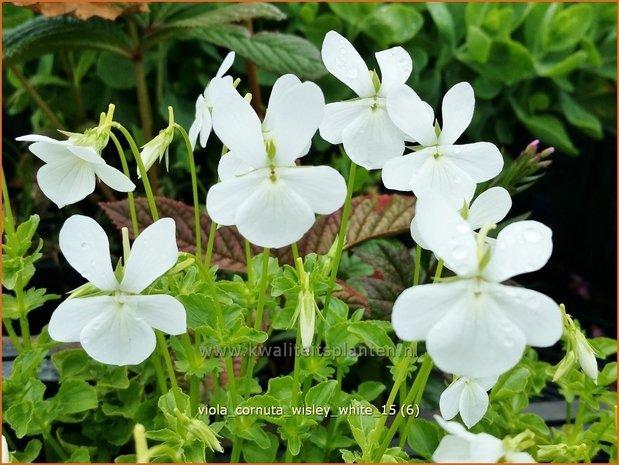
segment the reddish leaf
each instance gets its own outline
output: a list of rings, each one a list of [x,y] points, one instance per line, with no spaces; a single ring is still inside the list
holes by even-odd
[[[352,199],[346,246],[348,248],[372,238],[390,236],[407,232],[414,213],[414,196],[392,194],[390,195],[369,195],[359,196]],[[212,261],[222,269],[234,272],[244,272],[246,268],[244,249],[244,239],[234,227],[220,227],[216,232]],[[156,203],[161,217],[170,217],[175,219],[177,226],[177,239],[180,250],[195,253],[194,224],[193,207],[177,201],[163,197],[156,197]],[[314,225],[298,243],[299,251],[303,255],[313,252],[326,254],[335,240],[340,227],[341,209],[333,214],[319,217]],[[119,201],[100,203],[101,207],[117,228],[128,227],[131,232],[131,224],[127,199]],[[152,223],[145,197],[135,199],[138,221],[140,230]],[[210,218],[205,212],[201,212],[202,250],[205,251],[211,223]],[[279,258],[280,263],[293,263],[290,247],[272,250],[273,255]],[[261,248],[252,245],[253,255],[260,254]]]

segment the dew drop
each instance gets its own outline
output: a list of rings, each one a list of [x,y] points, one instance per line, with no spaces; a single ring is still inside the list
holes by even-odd
[[[343,67],[345,63],[345,60],[341,57],[337,57],[335,61],[336,66],[341,67]]]
[[[87,337],[83,337],[81,342],[83,343],[81,344],[87,344],[89,340],[89,338]]]
[[[88,244],[86,243],[88,242],[81,242],[80,246],[83,248],[86,248]]]

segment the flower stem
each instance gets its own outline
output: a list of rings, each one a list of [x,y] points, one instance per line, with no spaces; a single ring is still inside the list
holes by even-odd
[[[24,90],[47,117],[54,127],[64,130],[66,128],[36,90],[24,76],[17,66],[11,64],[8,69],[15,75],[22,85]]]
[[[133,192],[129,192],[127,193],[133,232],[135,239],[139,234],[139,229],[137,221],[137,216],[135,206],[135,202]],[[124,152],[120,143],[118,139],[114,134],[110,132],[110,136],[118,152],[122,166],[123,172],[130,179],[130,174],[127,161]]]
[[[165,336],[159,331],[155,329],[157,340],[157,348],[165,363],[168,372],[168,376],[170,380],[171,388],[176,401],[177,406],[180,408],[181,402],[180,391],[177,383],[176,376],[170,356],[165,338]]]
[[[12,325],[12,321],[9,319],[3,319],[3,324],[4,322],[5,329],[8,334],[11,341],[19,354],[21,354],[24,350],[14,329]]]
[[[251,246],[250,242],[246,239],[245,240],[244,246],[246,263],[248,283],[253,283],[253,271],[251,263],[252,263],[252,255]]]
[[[43,432],[42,435],[46,444],[48,444],[54,451],[62,461],[68,460],[68,456],[62,447],[50,432]]]
[[[159,217],[155,201],[148,176],[138,148],[133,138],[126,128],[119,123],[115,122],[114,121],[113,126],[120,130],[129,144],[134,157],[137,163],[139,172],[142,180],[153,221],[157,221]]]
[[[409,393],[404,402],[404,405],[409,405],[413,400],[420,399],[427,383],[428,378],[433,366],[433,360],[425,353],[422,364]],[[404,417],[402,414],[398,414],[388,430],[374,458],[376,462],[380,462],[391,441]],[[408,421],[409,423],[415,416],[409,416]],[[408,430],[409,424],[408,422],[406,428],[404,429]]]
[[[211,223],[209,231],[209,235],[207,244],[207,248],[204,262],[204,266],[207,272],[210,269],[214,244],[215,236],[216,235],[217,223],[211,219]]]
[[[295,359],[293,373],[292,395],[291,402],[291,408],[295,408],[297,407],[300,388],[300,357],[297,350],[301,343],[301,338],[300,325],[297,325],[296,337],[294,350],[295,352]],[[285,462],[290,464],[293,460],[293,454],[290,448],[290,442],[288,442],[286,447]]]
[[[351,161],[351,163],[347,187],[347,194],[343,208],[338,236],[338,241],[336,247],[335,255],[331,271],[328,290],[325,299],[323,311],[323,317],[326,318],[326,314],[328,311],[331,297],[338,271],[346,235],[346,231],[350,213],[352,196],[353,192],[356,172],[356,164]]]
[[[298,260],[300,257],[298,247],[296,242],[292,244],[291,245],[291,249],[295,266],[297,266]]]
[[[262,255],[262,268],[259,289],[259,293],[254,324],[254,329],[259,330],[262,328],[262,321],[265,302],[266,289],[268,280],[268,267],[270,252],[270,248],[264,248]],[[245,392],[247,396],[249,396],[253,378],[253,373],[255,362],[255,357],[251,350],[251,345],[249,345],[247,354],[248,358],[246,377],[246,381]]]
[[[417,243],[415,251],[414,263],[414,267],[413,286],[419,285],[421,266],[421,260],[422,250],[421,246]]]
[[[202,250],[201,231],[200,212],[197,179],[194,155],[188,135],[184,128],[176,123],[175,128],[180,132],[185,142],[190,169],[192,185],[192,191],[194,206],[195,239],[196,241],[196,256],[200,261],[202,258]]]
[[[161,361],[160,355],[159,353],[152,357],[152,361],[158,388],[160,392],[160,395],[164,395],[167,391],[167,384],[165,379],[164,370]]]
[[[5,178],[4,167],[2,167],[2,195],[3,217],[3,223],[5,230],[5,234],[10,235],[15,233],[14,219],[10,202],[7,183]]]
[[[439,259],[436,269],[435,275],[433,279],[433,283],[435,283],[440,280],[441,275],[442,273],[444,262],[442,259]]]
[[[335,417],[331,417],[328,428],[327,433],[323,458],[323,462],[327,462],[329,458],[329,454],[331,450],[331,444],[333,439],[335,435],[335,430],[339,421],[339,416]],[[340,364],[337,364],[336,371],[336,382],[335,391],[332,398],[338,397],[339,392],[343,375],[342,369]]]

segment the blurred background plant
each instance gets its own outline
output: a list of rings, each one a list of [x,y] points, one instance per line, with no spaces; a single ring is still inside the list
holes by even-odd
[[[57,137],[56,128],[78,131],[92,125],[111,101],[116,105],[116,117],[135,134],[139,144],[145,143],[165,125],[168,105],[173,105],[177,121],[187,129],[193,120],[195,99],[215,73],[228,48],[238,53],[230,75],[241,77],[241,90],[253,93],[252,104],[261,112],[268,97],[261,94],[284,72],[317,81],[329,102],[351,97],[350,90],[325,72],[318,52],[325,33],[333,28],[348,37],[370,64],[376,51],[400,44],[412,54],[415,68],[408,83],[436,109],[447,89],[463,79],[472,83],[477,99],[474,121],[465,135],[469,141],[488,140],[503,148],[508,165],[533,139],[540,139],[540,148],[556,147],[551,169],[543,169],[544,182],[521,184],[511,216],[530,215],[555,229],[555,253],[547,268],[527,282],[566,304],[589,331],[615,334],[616,246],[616,3],[563,3],[284,3],[204,4],[163,3],[141,4],[20,4],[3,3],[3,119],[3,163],[17,218],[24,219],[35,213],[41,216],[40,234],[49,239],[40,266],[56,269],[58,262],[54,241],[63,220],[75,211],[101,217],[97,201],[114,200],[113,193],[99,189],[88,200],[59,213],[38,190],[35,178],[38,161],[14,137],[34,132]],[[181,146],[171,146],[169,174],[151,172],[159,195],[186,201],[190,198],[189,168]],[[380,244],[351,252],[350,264],[366,263],[374,272],[363,266],[361,276],[344,265],[341,277],[351,277],[367,287],[370,279],[383,279],[370,258]],[[201,196],[215,180],[220,148],[214,143],[197,154]],[[328,163],[347,173],[347,158],[316,135],[311,162]],[[384,192],[379,173],[358,170],[357,193]],[[57,286],[43,283],[56,292],[69,290],[70,282]],[[514,162],[513,169],[521,167],[526,153]],[[107,162],[117,164],[114,154]],[[401,238],[410,247],[410,237]]]

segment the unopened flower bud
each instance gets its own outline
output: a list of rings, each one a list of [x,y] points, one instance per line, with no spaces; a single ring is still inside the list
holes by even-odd
[[[186,425],[188,432],[205,444],[210,450],[222,453],[224,450],[219,441],[218,436],[208,425],[201,421],[196,419],[191,419],[187,425]]]
[[[172,118],[170,125],[165,129],[160,131],[157,136],[143,146],[140,155],[146,171],[148,171],[157,160],[161,161],[164,156],[166,157],[166,169],[169,169],[169,147],[173,140],[174,134],[174,123]],[[138,178],[142,177],[138,169]]]
[[[589,377],[597,384],[598,370],[597,361],[593,350],[584,335],[580,332],[577,332],[575,339],[575,350],[578,361],[584,373]]]

